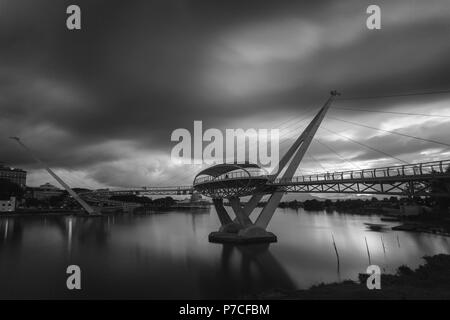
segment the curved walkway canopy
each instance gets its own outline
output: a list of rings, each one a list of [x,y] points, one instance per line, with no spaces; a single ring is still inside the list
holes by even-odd
[[[248,163],[244,163],[240,164],[220,164],[212,166],[202,171],[195,176],[194,181],[199,176],[206,175],[214,177],[217,177],[232,171],[243,169],[242,170],[250,169],[254,168],[259,169],[261,168],[256,164]]]

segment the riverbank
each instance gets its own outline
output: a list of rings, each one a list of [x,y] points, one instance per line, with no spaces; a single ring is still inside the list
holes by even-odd
[[[317,211],[326,212],[331,214],[336,212],[346,214],[366,216],[381,216],[380,220],[384,222],[396,222],[400,224],[391,228],[395,231],[401,231],[427,233],[445,236],[450,236],[450,208],[443,209],[436,206],[432,206],[431,199],[420,199],[421,204],[410,204],[407,199],[399,199],[392,197],[388,199],[380,200],[376,198],[361,200],[363,199],[348,199],[340,201],[334,201],[328,200],[320,201],[316,199],[303,201],[293,201],[280,203],[280,208],[290,208],[295,209],[302,208],[306,211],[316,212]]]
[[[421,233],[427,233],[444,236],[450,237],[450,224],[446,221],[442,221],[439,223],[432,223],[425,221],[416,221],[414,222],[409,222],[393,227],[392,226],[392,230],[397,231],[418,232]]]
[[[348,280],[338,283],[324,284],[317,285],[305,290],[299,290],[291,292],[274,291],[261,294],[255,297],[249,297],[247,298],[268,299],[301,299],[312,300],[321,299],[325,300],[330,299],[350,299],[352,300],[366,299],[450,299],[450,255],[440,254],[423,258],[426,264],[419,266],[415,271],[406,266],[399,267],[396,274],[387,274],[381,276],[381,290],[368,290],[366,284],[367,274],[359,274],[359,282]]]
[[[86,215],[86,212],[82,210],[76,210],[56,209],[21,209],[11,212],[3,212],[0,216],[1,217],[21,217],[25,216],[29,217],[44,216],[59,216]]]

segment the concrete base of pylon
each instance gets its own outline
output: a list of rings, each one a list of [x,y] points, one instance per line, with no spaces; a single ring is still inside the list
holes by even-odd
[[[254,225],[247,226],[249,227],[244,227],[236,232],[234,228],[228,231],[234,231],[232,232],[226,232],[226,228],[221,228],[221,231],[209,233],[209,242],[218,243],[241,244],[267,243],[277,242],[277,238],[276,235],[263,229],[259,227]]]
[[[232,233],[236,234],[241,230],[244,228],[241,224],[233,222],[231,223],[229,223],[222,226],[219,230],[220,233]]]

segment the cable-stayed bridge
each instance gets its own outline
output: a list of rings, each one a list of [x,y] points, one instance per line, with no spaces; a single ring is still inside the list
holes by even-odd
[[[191,186],[159,187],[146,187],[122,190],[99,190],[78,195],[61,179],[26,147],[18,138],[13,138],[35,158],[80,204],[90,214],[97,212],[86,202],[109,203],[116,207],[117,201],[108,199],[111,195],[140,194],[154,195],[173,194],[179,195],[198,192],[212,199],[221,224],[219,231],[211,233],[209,239],[213,242],[231,242],[236,243],[259,242],[273,242],[278,238],[272,233],[265,230],[284,194],[288,192],[307,193],[375,194],[396,195],[412,197],[419,196],[429,196],[446,197],[450,196],[450,160],[445,160],[410,164],[402,159],[329,129],[324,129],[341,137],[396,160],[404,164],[378,168],[316,173],[312,175],[295,175],[313,140],[325,146],[347,163],[351,163],[332,148],[317,139],[315,135],[338,93],[333,91],[328,99],[311,121],[285,152],[275,169],[268,173],[253,163],[227,163],[215,165],[203,170],[196,175]],[[426,139],[411,135],[390,130],[380,129],[371,126],[360,125],[367,128],[440,145],[449,148],[450,144],[432,139]],[[250,217],[264,195],[270,195],[268,200],[254,221]],[[236,218],[231,218],[223,203],[224,198],[228,200]],[[333,119],[356,125],[361,124],[333,117]],[[246,203],[241,203],[241,197],[250,197]],[[313,156],[309,155],[314,161],[319,162]]]
[[[438,186],[432,186],[440,181],[450,180],[450,160],[419,163],[405,165],[348,171],[316,173],[318,174],[296,176],[284,179],[276,179],[260,192],[269,194],[276,190],[288,193],[336,193],[355,194],[404,196],[408,197],[421,196],[450,196],[450,190],[439,190]],[[90,193],[100,198],[118,195],[189,195],[195,191],[194,186],[187,185],[185,186],[153,187],[147,187],[113,190],[101,190]],[[249,175],[243,172],[233,172],[220,176],[215,179],[209,178],[197,181],[197,185],[204,185],[222,183],[226,189],[228,181],[243,180],[248,180]],[[268,175],[259,175],[249,171],[251,178],[267,179]],[[241,188],[238,183],[237,188]]]

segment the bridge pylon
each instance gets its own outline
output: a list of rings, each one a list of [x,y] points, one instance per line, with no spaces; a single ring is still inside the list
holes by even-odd
[[[68,192],[70,196],[72,196],[89,215],[96,215],[100,214],[97,212],[85,201],[74,191],[51,169],[39,158],[21,141],[19,137],[10,137],[10,139],[14,140],[26,151],[32,156],[37,163],[44,167],[47,172]]]
[[[276,242],[277,238],[274,234],[266,230],[280,201],[285,193],[283,189],[271,188],[270,184],[277,178],[289,179],[293,177],[311,142],[335,97],[340,94],[336,91],[332,91],[330,96],[313,119],[280,160],[278,164],[270,174],[261,174],[261,169],[258,165],[249,163],[220,164],[208,168],[200,172],[194,179],[194,189],[203,194],[212,198],[217,213],[221,224],[219,231],[210,233],[209,242],[228,243],[249,243]],[[270,194],[270,198],[254,222],[250,219],[250,214],[254,211],[260,201],[265,194]],[[223,200],[226,197],[235,215],[236,219],[232,220],[224,206]],[[240,201],[240,197],[251,196],[250,200],[243,206]]]

